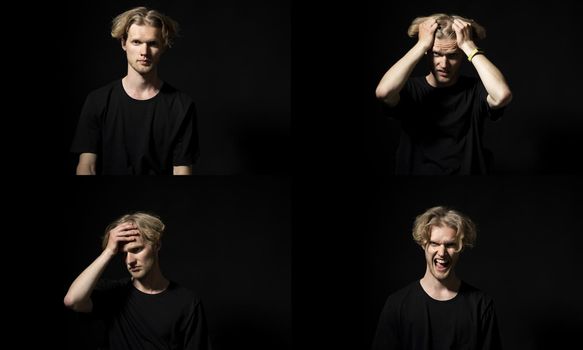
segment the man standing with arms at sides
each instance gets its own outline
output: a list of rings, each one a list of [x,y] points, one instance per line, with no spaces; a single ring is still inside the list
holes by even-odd
[[[194,102],[190,97],[161,80],[158,75],[158,67],[162,54],[172,45],[172,41],[178,30],[178,23],[155,10],[151,10],[144,7],[137,7],[118,15],[113,21],[111,36],[120,41],[128,62],[126,76],[92,92],[88,96],[83,107],[71,149],[73,153],[79,153],[79,160],[76,171],[76,175],[191,175],[192,167],[198,155],[198,140],[196,128],[196,112]]]
[[[459,279],[454,271],[460,253],[464,248],[473,246],[476,239],[476,229],[474,223],[467,217],[458,211],[440,206],[431,208],[416,218],[413,229],[413,239],[424,250],[426,269],[423,277],[389,296],[381,313],[373,345],[373,350],[442,350],[457,349],[480,350],[501,350],[501,345],[493,299],[487,294]]]
[[[418,37],[417,43],[384,74],[376,89],[376,96],[382,102],[386,114],[401,121],[402,132],[397,152],[395,170],[397,175],[453,175],[486,174],[491,169],[492,157],[483,145],[483,123],[486,118],[495,120],[502,116],[503,108],[512,100],[512,94],[501,72],[475,43],[475,39],[483,39],[486,34],[485,29],[473,20],[458,16],[437,13],[426,17],[417,17],[407,30],[410,37]],[[413,70],[424,56],[429,64],[429,73],[421,77],[410,77]],[[461,64],[467,59],[477,71],[479,78],[460,76]]]

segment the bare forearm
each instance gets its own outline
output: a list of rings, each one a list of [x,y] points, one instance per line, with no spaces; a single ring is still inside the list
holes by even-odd
[[[382,100],[389,104],[397,104],[399,93],[415,67],[424,55],[427,49],[419,42],[412,48],[398,61],[387,71],[379,83],[376,89],[376,97]]]
[[[494,105],[501,107],[510,102],[512,95],[509,87],[502,73],[485,55],[478,55],[472,58],[472,62],[486,90]]]
[[[90,166],[79,164],[76,169],[76,175],[96,175],[95,167],[94,166]]]
[[[104,250],[101,255],[78,276],[71,285],[64,299],[64,304],[68,307],[76,311],[87,312],[91,311],[92,307],[90,296],[97,282],[111,259],[113,258],[114,254],[107,250]]]
[[[174,166],[173,169],[173,175],[192,175],[192,166]]]
[[[76,175],[96,175],[96,165],[97,155],[93,153],[82,153],[79,157],[79,161],[76,170]]]

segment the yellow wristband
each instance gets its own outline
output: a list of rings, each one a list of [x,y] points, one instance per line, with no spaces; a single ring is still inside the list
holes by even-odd
[[[479,48],[475,48],[472,52],[468,57],[468,61],[472,62],[471,61],[472,59],[475,55],[480,54],[484,54],[484,51],[480,50]]]

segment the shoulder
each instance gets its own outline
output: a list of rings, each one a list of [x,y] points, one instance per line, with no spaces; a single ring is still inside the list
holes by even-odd
[[[111,301],[115,300],[119,300],[123,295],[127,295],[131,290],[131,280],[127,278],[115,280],[105,279],[99,280],[91,296],[94,301],[107,300]]]
[[[121,85],[120,80],[116,80],[89,92],[87,96],[87,102],[102,102],[108,99],[111,94],[116,91],[121,91]]]
[[[483,291],[471,285],[466,282],[462,282],[460,289],[460,293],[473,304],[480,305],[485,308],[493,306],[493,299],[490,295]]]
[[[120,86],[121,86],[120,80],[118,79],[100,87],[93,90],[87,95],[92,96],[108,95],[110,92],[116,89]]]
[[[417,77],[412,77],[407,80],[406,82],[406,86],[413,88],[419,89],[426,88],[432,88],[427,82],[425,76],[415,76]]]
[[[103,279],[99,280],[96,286],[95,291],[104,292],[120,290],[129,288],[131,281],[129,278],[124,278],[122,279],[118,279],[114,280],[108,279]]]
[[[190,289],[180,284],[170,280],[170,283],[168,287],[168,291],[173,294],[174,298],[184,304],[194,304],[195,306],[202,302],[197,293]]]
[[[429,94],[436,90],[436,88],[432,87],[427,81],[425,76],[416,76],[414,77],[410,77],[406,82],[402,90],[400,91],[405,92],[405,97],[409,94],[413,100],[418,99],[422,96]]]
[[[387,304],[398,305],[403,304],[407,300],[411,298],[416,298],[419,296],[420,284],[417,280],[404,287],[392,293],[387,299]]]
[[[194,101],[191,96],[181,90],[178,89],[165,81],[160,91],[161,96],[166,100],[172,103],[176,103],[183,107],[187,107],[191,105],[194,105]]]

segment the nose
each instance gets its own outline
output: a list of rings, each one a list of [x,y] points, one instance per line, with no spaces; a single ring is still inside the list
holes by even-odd
[[[146,43],[144,43],[140,45],[140,51],[139,49],[140,55],[145,56],[147,55],[148,47]]]
[[[136,260],[134,255],[131,253],[127,253],[126,258],[126,264],[129,266],[135,265]]]
[[[437,58],[437,66],[444,66],[445,64],[445,60],[446,62],[445,56],[441,56]]]
[[[439,246],[438,251],[438,255],[442,257],[446,255],[446,251],[445,246],[446,245],[442,244],[440,245]]]

